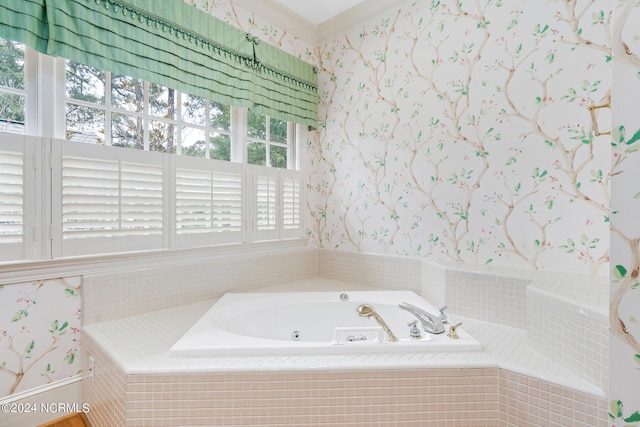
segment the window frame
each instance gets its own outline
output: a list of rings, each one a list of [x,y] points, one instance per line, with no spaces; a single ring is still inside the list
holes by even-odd
[[[206,143],[203,158],[211,158],[211,139],[215,134],[227,135],[233,146],[232,130],[221,129],[211,126],[212,100],[204,99],[204,124],[192,123],[184,119],[184,97],[192,95],[161,85],[157,85],[165,89],[174,91],[174,100],[175,106],[174,117],[164,117],[154,114],[151,110],[151,91],[153,83],[139,79],[143,84],[142,93],[143,112],[135,112],[120,108],[113,103],[112,90],[113,73],[104,70],[105,75],[104,82],[104,104],[93,103],[69,97],[65,94],[65,106],[72,105],[103,111],[105,132],[104,139],[104,145],[114,146],[113,139],[113,132],[106,132],[106,129],[112,129],[113,114],[117,114],[140,118],[143,124],[143,151],[161,151],[150,149],[152,123],[160,123],[175,126],[175,132],[172,152],[177,155],[185,155],[182,150],[183,136],[184,129],[194,129],[203,132]],[[227,107],[233,109],[238,107]],[[234,125],[232,121],[230,128]]]
[[[308,131],[306,126],[289,122],[287,126],[287,169],[251,165],[247,164],[247,120],[248,112],[246,108],[230,107],[231,128],[228,132],[231,140],[231,160],[227,161],[209,159],[209,142],[205,158],[183,155],[178,138],[174,154],[137,150],[130,150],[143,154],[161,154],[164,174],[163,201],[163,233],[160,244],[157,239],[151,244],[132,245],[125,240],[119,245],[109,245],[103,250],[82,251],[82,244],[66,250],[62,235],[61,214],[62,198],[60,184],[63,179],[59,154],[66,149],[65,144],[72,142],[66,139],[66,102],[92,108],[100,108],[99,104],[68,98],[66,92],[66,60],[38,53],[25,46],[25,124],[23,134],[0,133],[2,140],[20,141],[25,150],[23,171],[25,194],[23,242],[21,250],[0,248],[0,254],[11,253],[10,261],[59,259],[85,255],[117,254],[162,249],[172,250],[232,243],[252,243],[290,239],[305,239],[304,223],[292,233],[288,230],[284,231],[284,220],[279,216],[277,221],[278,231],[267,233],[256,233],[257,209],[252,194],[256,173],[266,173],[277,177],[279,192],[285,176],[293,175],[299,180],[300,188],[304,187],[299,148]],[[238,238],[211,234],[192,239],[180,238],[176,228],[176,191],[175,172],[176,164],[188,164],[193,161],[223,164],[241,171],[243,199],[242,229]],[[145,137],[147,149],[150,124],[149,103],[145,102],[144,118],[146,118]],[[197,128],[197,124],[183,121],[179,107],[172,124]],[[105,130],[111,112],[122,112],[107,106],[109,90],[105,87]],[[98,144],[75,141],[75,144],[87,145],[82,149],[105,148]],[[211,132],[219,133],[219,129],[212,127],[209,115],[205,123]],[[305,206],[302,193],[298,201],[300,213]],[[151,83],[144,82],[146,97]],[[209,114],[211,101],[207,101],[206,108]],[[107,147],[116,150],[128,150],[121,147]],[[283,212],[282,206],[278,205],[278,216]],[[282,203],[283,197],[278,193],[278,203]],[[105,135],[105,145],[112,138]],[[85,244],[94,244],[88,239]],[[211,135],[205,131],[205,138]]]
[[[272,140],[271,127],[271,120],[275,118],[270,116],[259,114],[265,118],[265,138],[252,137],[248,135],[248,128],[247,131],[247,145],[252,143],[259,144],[263,144],[265,148],[265,166],[272,167],[277,167],[272,165],[271,158],[271,147],[281,147],[286,149],[287,153],[287,164],[285,168],[278,168],[281,169],[295,169],[296,162],[295,157],[296,153],[295,146],[295,136],[296,132],[295,123],[290,122],[286,122],[287,126],[287,132],[286,141],[282,142]],[[249,159],[247,157],[247,163],[249,163]]]
[[[157,120],[177,126],[179,133],[184,126],[205,131],[205,139],[215,132],[231,136],[231,156],[230,161],[247,164],[247,144],[251,141],[265,144],[267,151],[266,167],[271,167],[269,160],[269,145],[287,147],[287,170],[299,170],[302,163],[298,157],[301,151],[298,136],[305,132],[306,126],[287,121],[287,143],[270,141],[269,130],[269,116],[265,116],[267,120],[267,136],[265,140],[248,137],[247,108],[231,106],[231,130],[227,131],[209,126],[205,126],[189,123],[180,119],[166,119],[151,115],[149,111],[148,94],[152,83],[143,80],[145,101],[143,113],[131,112],[111,106],[111,72],[105,70],[105,104],[101,105],[67,97],[66,92],[66,60],[38,53],[29,47],[25,47],[25,89],[21,90],[1,87],[0,91],[25,96],[25,112],[24,135],[66,139],[66,104],[70,104],[103,110],[105,118],[105,129],[111,128],[111,113],[124,114],[142,118],[145,123],[144,136],[144,149],[149,150],[149,120]],[[112,145],[112,135],[105,132],[105,145]],[[178,135],[175,155],[183,155],[179,149],[181,142]],[[212,100],[205,100],[208,115]],[[209,158],[210,144],[207,144],[205,157]],[[181,115],[181,103],[178,104],[177,118]],[[176,90],[178,96],[184,93]]]

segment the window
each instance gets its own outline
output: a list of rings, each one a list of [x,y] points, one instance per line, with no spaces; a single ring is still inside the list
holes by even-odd
[[[287,122],[249,111],[248,118],[248,163],[258,165],[267,165],[273,167],[286,169],[289,164],[288,160],[289,156],[290,134]]]
[[[21,134],[25,132],[25,105],[26,101],[25,80],[25,49],[23,45],[0,39],[0,131],[4,132]]]
[[[95,143],[157,152],[176,153],[184,155],[231,161],[231,110],[229,106],[177,91],[167,87],[133,78],[101,71],[89,66],[66,61],[66,138],[70,140]]]
[[[106,115],[105,104],[105,73],[88,66],[67,62],[66,77],[66,139],[70,140],[106,144],[106,130],[105,119]]]
[[[218,244],[302,237],[302,173],[295,168],[295,130],[303,131],[303,127],[191,95],[157,84],[38,54],[17,44],[0,41],[0,104],[2,108],[0,135],[0,250],[3,259],[39,259],[140,250],[172,249]],[[44,117],[51,125],[27,125],[37,120],[26,113],[35,100],[39,112],[54,111]],[[35,89],[48,86],[38,81],[44,75],[52,79],[55,87],[39,92]],[[31,79],[25,77],[31,59],[38,70]]]

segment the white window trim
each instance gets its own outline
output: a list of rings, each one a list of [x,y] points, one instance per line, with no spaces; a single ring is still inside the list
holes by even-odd
[[[300,171],[288,170],[167,154],[148,152],[31,136],[0,133],[3,150],[20,154],[23,162],[23,240],[21,244],[0,245],[0,252],[6,260],[24,260],[53,259],[101,254],[156,250],[170,250],[235,243],[250,243],[270,240],[303,239],[304,226],[302,219],[304,178]],[[77,238],[65,231],[63,224],[68,222],[66,215],[74,215],[75,209],[65,214],[64,201],[65,159],[95,159],[101,162],[109,161],[113,164],[138,165],[143,168],[152,167],[157,171],[151,185],[159,189],[161,196],[153,196],[158,202],[148,207],[145,197],[141,192],[140,203],[128,202],[119,215],[151,209],[162,217],[162,227],[139,233],[124,231],[120,233],[91,228],[87,237]],[[240,227],[229,231],[213,231],[180,235],[177,227],[178,203],[176,174],[180,167],[184,170],[207,169],[216,174],[236,174],[240,190]],[[259,226],[259,208],[263,208],[258,199],[258,180],[267,176],[273,184],[269,189],[269,221],[266,228]],[[285,180],[298,180],[299,196],[293,203],[299,222],[292,227],[285,222],[285,211],[291,212],[291,201],[284,196]],[[90,175],[81,175],[80,183],[97,181],[102,182],[102,172],[98,168],[93,176],[91,167],[86,169]],[[81,185],[80,189],[88,188],[87,192],[74,195],[90,200],[101,187]],[[146,188],[146,180],[132,190],[137,194]],[[97,195],[96,206],[105,196]],[[106,188],[114,188],[110,177]],[[221,205],[214,205],[224,208],[227,202],[223,200]]]
[[[283,239],[304,240],[304,223],[294,230],[282,231],[283,176],[298,176],[303,189],[304,185],[301,164],[302,143],[307,137],[305,126],[288,123],[288,169],[279,169],[266,166],[247,165],[247,109],[232,107],[231,150],[231,162],[222,162],[209,159],[202,159],[180,155],[179,138],[175,154],[157,153],[66,141],[66,90],[65,86],[66,64],[64,60],[39,54],[30,49],[25,49],[25,135],[0,133],[0,148],[22,151],[24,166],[24,211],[23,241],[19,248],[6,246],[0,248],[2,259],[14,263],[38,260],[69,259],[79,256],[101,256],[106,253],[128,253],[132,251],[187,250],[191,247],[213,247],[220,244],[239,243],[246,244]],[[132,151],[144,157],[148,154],[163,156],[163,232],[159,239],[153,238],[150,243],[111,242],[105,246],[89,239],[66,248],[62,238],[61,221],[62,198],[60,184],[62,179],[61,150],[75,150],[72,144],[79,144],[88,152],[105,148],[119,151],[123,157],[129,157],[124,151]],[[243,184],[241,233],[229,240],[213,235],[191,239],[181,239],[176,233],[176,167],[192,161],[209,161],[213,167],[221,170],[240,169]],[[259,232],[256,223],[256,177],[261,174],[276,178],[277,219],[275,231]],[[299,205],[302,220],[303,198],[301,191]],[[105,126],[109,126],[110,114],[105,114]],[[110,90],[107,90],[105,102],[109,102]],[[144,142],[148,147],[148,130]],[[145,113],[148,117],[148,102]],[[145,82],[147,92],[149,84]],[[88,244],[92,250],[86,250]]]

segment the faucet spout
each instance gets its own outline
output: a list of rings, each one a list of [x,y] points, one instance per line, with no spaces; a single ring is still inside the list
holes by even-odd
[[[387,335],[387,341],[394,342],[398,341],[397,337],[395,336],[388,326],[380,316],[374,309],[373,307],[369,305],[364,304],[359,306],[356,311],[359,315],[363,317],[373,317],[384,331]]]
[[[445,327],[442,321],[438,317],[427,312],[418,307],[406,302],[399,303],[400,308],[409,312],[415,316],[421,323],[425,332],[435,334],[439,334],[445,332]]]

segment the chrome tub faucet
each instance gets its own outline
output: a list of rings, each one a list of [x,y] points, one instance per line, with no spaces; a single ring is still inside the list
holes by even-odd
[[[429,313],[418,307],[406,302],[399,303],[400,308],[409,312],[412,314],[420,321],[425,332],[433,334],[439,334],[445,332],[445,327],[442,321],[436,316]]]

